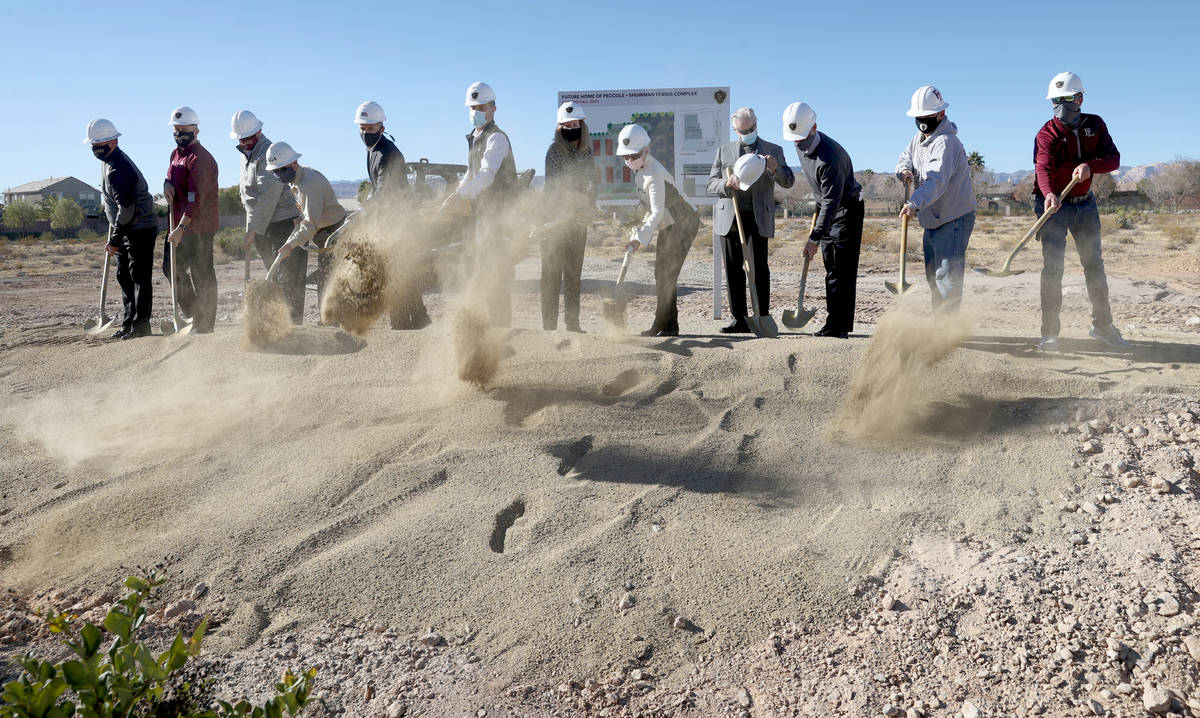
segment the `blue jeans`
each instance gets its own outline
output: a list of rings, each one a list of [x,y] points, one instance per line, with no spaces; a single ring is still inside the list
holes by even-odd
[[[1060,332],[1060,314],[1062,303],[1062,278],[1064,270],[1066,234],[1070,229],[1084,272],[1087,290],[1092,307],[1092,324],[1100,330],[1113,324],[1109,299],[1109,291],[1101,251],[1101,224],[1095,199],[1090,195],[1088,200],[1079,204],[1064,203],[1039,231],[1038,238],[1042,244],[1043,266],[1041,278],[1042,336],[1058,336]],[[1035,213],[1040,218],[1044,212],[1044,199],[1040,197],[1035,202]]]
[[[923,244],[925,273],[931,291],[934,312],[957,313],[961,303],[965,270],[965,254],[975,222],[975,212],[971,212],[933,229],[924,229]],[[936,277],[939,268],[946,274],[941,283],[949,289],[944,295],[939,288]]]

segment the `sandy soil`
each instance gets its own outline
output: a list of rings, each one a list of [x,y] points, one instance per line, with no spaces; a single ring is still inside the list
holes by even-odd
[[[1128,714],[1163,682],[1166,711],[1196,712],[1192,614],[1197,575],[1187,557],[1200,521],[1194,470],[1200,365],[1200,283],[1195,245],[1172,249],[1155,226],[1106,245],[1115,316],[1134,349],[1114,353],[1087,339],[1088,307],[1081,274],[1068,261],[1061,355],[1033,352],[1038,317],[1036,245],[1015,263],[1032,271],[1005,280],[968,275],[965,325],[937,326],[928,321],[925,285],[896,303],[882,283],[895,277],[895,222],[873,220],[860,278],[860,331],[848,342],[787,333],[774,341],[718,335],[711,314],[711,261],[705,236],[681,275],[681,338],[616,337],[603,326],[599,289],[613,280],[620,258],[613,247],[595,247],[585,263],[584,335],[539,330],[536,258],[518,266],[512,329],[495,376],[481,388],[455,376],[452,297],[426,295],[435,324],[419,332],[389,332],[385,316],[362,340],[310,323],[267,353],[240,349],[241,264],[222,265],[219,323],[214,335],[113,342],[84,337],[77,327],[95,313],[96,246],[63,250],[16,242],[0,250],[0,477],[0,582],[12,589],[0,628],[0,652],[53,644],[19,616],[46,604],[99,613],[125,567],[177,555],[176,602],[203,581],[210,592],[159,624],[164,630],[206,612],[218,623],[209,644],[227,678],[251,688],[289,661],[321,666],[322,712],[356,715],[635,715],[847,715]],[[796,298],[800,221],[792,220],[772,253],[775,315]],[[986,218],[972,241],[971,264],[997,266],[1027,220]],[[653,267],[641,256],[631,266],[630,330],[650,323]],[[832,418],[858,415],[870,431],[839,431]],[[1160,648],[1141,668],[1107,638],[1146,657],[1149,642]],[[158,275],[156,308],[166,317],[170,298]],[[822,302],[818,275],[810,277],[806,304]],[[1163,612],[1166,592],[1180,605]]]

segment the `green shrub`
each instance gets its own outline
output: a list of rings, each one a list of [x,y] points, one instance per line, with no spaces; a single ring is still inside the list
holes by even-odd
[[[39,241],[47,242],[52,241],[56,239],[56,236],[53,232],[47,231],[42,233],[39,237]]]
[[[217,233],[214,239],[214,243],[220,252],[231,259],[240,259],[244,258],[243,242],[245,236],[245,232],[237,228],[224,228]]]
[[[1115,213],[1115,221],[1118,229],[1126,230],[1133,229],[1141,219],[1141,213],[1127,208],[1122,208]]]
[[[88,227],[84,227],[78,231],[77,236],[78,239],[84,241],[93,241],[98,239],[102,236],[97,232]]]
[[[1168,240],[1167,249],[1181,249],[1195,242],[1196,232],[1195,228],[1189,225],[1181,224],[1172,224],[1163,228],[1163,232],[1167,235]]]
[[[190,658],[198,655],[208,619],[203,620],[188,640],[178,632],[168,650],[156,656],[136,636],[148,616],[144,604],[167,579],[162,568],[155,568],[141,576],[131,576],[124,582],[130,593],[110,609],[101,628],[87,622],[75,633],[74,616],[52,612],[45,617],[52,633],[74,634],[66,644],[77,657],[55,664],[26,654],[19,664],[24,671],[17,679],[4,685],[0,698],[0,718],[125,718],[131,716],[173,716],[179,718],[281,718],[286,708],[288,715],[297,715],[307,703],[316,669],[308,669],[299,676],[287,673],[275,687],[278,694],[256,708],[243,699],[234,704],[223,701],[202,703],[204,688],[177,682]]]

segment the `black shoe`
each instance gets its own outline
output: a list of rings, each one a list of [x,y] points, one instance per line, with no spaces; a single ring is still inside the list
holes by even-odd
[[[751,333],[751,330],[745,318],[739,317],[732,323],[724,327],[721,327],[719,331],[726,334],[741,333]]]
[[[673,337],[679,335],[679,326],[675,323],[667,325],[658,332],[657,336],[666,337]]]
[[[827,324],[820,329],[814,332],[814,336],[840,338],[844,339],[848,338],[848,332],[844,332],[833,329],[831,329]]]
[[[142,328],[134,328],[124,333],[120,338],[122,340],[134,339],[144,337],[151,336],[151,330],[147,327]]]
[[[111,335],[111,339],[117,340],[118,339],[122,339],[129,330],[128,330],[123,327],[118,330],[113,334]]]
[[[661,328],[656,325],[646,330],[640,332],[640,336],[649,337],[658,336],[661,330]]]
[[[586,333],[578,324],[570,325],[569,323],[566,328],[568,332],[584,334]]]

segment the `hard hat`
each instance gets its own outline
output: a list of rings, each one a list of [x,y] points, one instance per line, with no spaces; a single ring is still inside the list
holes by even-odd
[[[943,98],[939,90],[933,86],[922,86],[912,94],[911,106],[906,114],[910,117],[927,117],[948,109],[949,105]]]
[[[747,191],[761,177],[766,167],[766,160],[759,154],[744,154],[736,161],[733,170],[734,176],[738,179],[740,191]]]
[[[645,128],[637,124],[628,124],[620,132],[618,138],[618,145],[616,153],[619,157],[637,154],[650,145],[651,139]]]
[[[359,125],[382,123],[386,121],[386,116],[384,110],[381,105],[374,101],[366,101],[359,105],[356,111],[355,119],[355,123]]]
[[[807,103],[796,102],[789,105],[783,113],[783,137],[788,140],[802,140],[807,138],[816,123],[816,113]]]
[[[181,106],[173,110],[169,122],[169,126],[198,125],[199,121],[197,113],[187,106]]]
[[[557,122],[559,124],[574,120],[586,120],[586,115],[582,106],[577,105],[572,101],[568,101],[561,104],[557,111]]]
[[[89,123],[87,130],[87,136],[83,141],[84,143],[95,144],[107,142],[120,136],[121,133],[119,133],[112,122],[106,119],[96,119]]]
[[[230,138],[238,140],[250,137],[257,133],[262,128],[263,124],[250,110],[241,110],[234,115],[231,122],[231,127]]]
[[[1078,76],[1071,72],[1063,72],[1056,75],[1049,83],[1048,92],[1046,99],[1050,100],[1059,97],[1073,96],[1078,93],[1083,93],[1084,91],[1082,80]]]
[[[465,98],[465,106],[469,107],[486,104],[495,101],[495,93],[489,85],[483,82],[475,82],[467,90]]]
[[[267,150],[266,159],[266,169],[271,170],[276,170],[287,166],[298,160],[302,155],[296,152],[285,142],[273,142]]]

